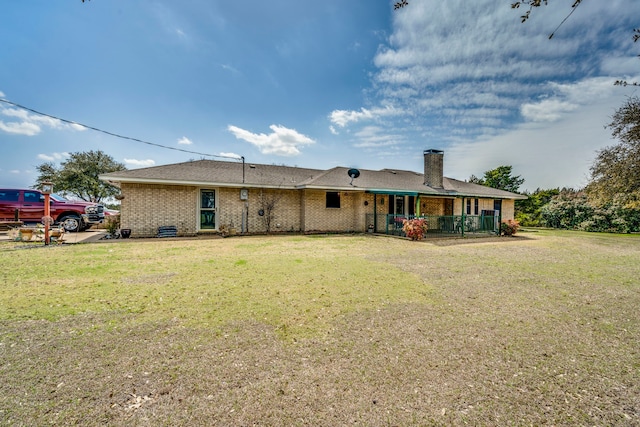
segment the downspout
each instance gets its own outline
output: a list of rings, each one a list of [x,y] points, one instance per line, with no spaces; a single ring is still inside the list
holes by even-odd
[[[241,156],[242,164],[242,182],[244,185],[245,181],[245,157],[243,156]]]

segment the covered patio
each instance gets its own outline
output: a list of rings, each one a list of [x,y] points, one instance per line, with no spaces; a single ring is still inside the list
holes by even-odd
[[[372,232],[393,235],[404,236],[402,229],[404,221],[418,218],[426,220],[428,227],[428,236],[437,236],[494,235],[499,234],[501,218],[501,200],[484,200],[481,206],[485,208],[491,205],[494,209],[479,209],[479,199],[461,196],[441,195],[437,196],[411,192],[380,190],[373,190],[369,193],[375,194],[373,214],[367,214],[367,222]]]

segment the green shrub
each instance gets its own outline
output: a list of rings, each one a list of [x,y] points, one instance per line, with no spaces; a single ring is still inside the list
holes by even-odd
[[[592,232],[602,232],[627,233],[640,231],[640,210],[626,205],[622,201],[618,200],[599,206],[592,204],[583,192],[565,192],[554,198],[541,209],[543,223],[547,226],[555,228],[575,229]]]
[[[505,220],[501,223],[500,230],[501,235],[506,236],[512,236],[516,234],[519,229],[519,224],[517,220],[512,220],[508,219],[510,220]]]
[[[105,225],[106,229],[111,236],[113,236],[117,233],[120,228],[120,215],[112,215],[107,217],[105,221]]]

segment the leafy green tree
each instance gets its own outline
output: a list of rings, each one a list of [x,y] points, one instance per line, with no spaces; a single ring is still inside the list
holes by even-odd
[[[551,201],[553,197],[560,194],[560,189],[542,189],[538,188],[532,193],[526,192],[522,193],[529,197],[524,200],[516,200],[515,205],[515,218],[522,226],[540,226],[544,225],[542,219],[541,208]]]
[[[494,188],[517,193],[519,188],[524,182],[525,180],[519,176],[512,176],[512,166],[500,166],[492,170],[486,171],[483,178],[477,178],[474,174],[469,178],[469,182],[487,186]]]
[[[596,206],[591,203],[584,191],[578,191],[563,189],[558,196],[554,196],[550,202],[541,208],[541,216],[543,224],[550,227],[580,230],[592,232],[605,232],[626,233],[640,231],[640,210],[632,209],[626,207],[618,201],[614,201],[601,206]]]
[[[119,189],[97,178],[102,174],[126,169],[125,165],[115,161],[112,157],[99,150],[95,151],[71,153],[68,160],[61,163],[59,168],[49,162],[36,166],[39,173],[36,183],[35,188],[39,188],[44,180],[54,183],[54,190],[59,193],[74,196],[86,201],[99,202],[104,199],[118,194]]]
[[[484,185],[484,180],[481,178],[476,177],[475,175],[471,175],[468,181],[468,182],[477,184],[482,185]]]
[[[41,164],[36,167],[39,173],[36,186],[34,188],[41,189],[41,182],[50,182],[55,183],[58,179],[58,171],[54,163],[50,162],[45,163]]]
[[[562,189],[558,195],[553,197],[551,201],[541,208],[541,215],[544,225],[555,228],[572,229],[578,229],[580,224],[590,219],[593,213],[593,208],[588,202],[586,194],[582,191],[578,191],[571,189]]]
[[[640,97],[630,97],[625,104],[616,111],[608,127],[612,129],[612,135],[620,140],[620,143],[600,150],[591,168],[591,180],[586,189],[590,200],[596,205],[601,206],[613,203],[621,203],[624,207],[640,210]]]

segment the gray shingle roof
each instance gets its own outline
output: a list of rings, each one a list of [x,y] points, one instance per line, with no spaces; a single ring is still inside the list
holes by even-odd
[[[197,160],[188,162],[138,169],[120,171],[101,175],[102,180],[119,183],[148,183],[182,185],[194,185],[296,189],[309,188],[342,191],[356,190],[378,192],[414,193],[454,197],[463,196],[515,199],[525,199],[523,195],[444,177],[442,190],[425,186],[423,174],[411,171],[383,169],[379,171],[360,169],[360,176],[352,181],[347,172],[350,168],[336,167],[328,170],[310,169],[286,166],[255,164],[247,163],[243,166],[242,162],[229,162],[209,160]]]

